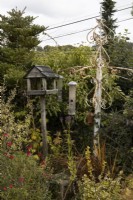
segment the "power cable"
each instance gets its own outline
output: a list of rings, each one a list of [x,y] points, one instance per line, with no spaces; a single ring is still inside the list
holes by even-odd
[[[70,33],[57,36],[44,40],[41,41],[45,42],[44,41],[52,40],[52,38],[55,39],[63,37],[72,35],[83,32],[88,31],[94,29],[92,28],[88,28],[90,29],[85,29],[83,30]],[[119,23],[120,23],[124,21],[132,20],[133,18],[133,17],[131,18],[126,19],[116,22]]]
[[[100,16],[98,15],[96,16],[95,16],[84,19],[73,22],[65,24],[58,26],[46,29],[49,30],[55,29],[59,28],[70,25],[77,23],[81,23],[80,22],[89,20]]]
[[[133,19],[133,17],[127,19],[125,19],[118,22],[119,23],[125,21],[127,21]]]
[[[57,36],[53,37],[54,39],[67,36],[79,33],[87,31],[92,30],[92,28],[88,28],[90,29],[87,29],[75,32],[70,33]],[[52,38],[48,38],[50,39],[42,40],[43,41],[52,40]]]
[[[64,24],[58,26],[52,27],[47,29],[46,31],[59,28],[70,25],[78,23],[85,21],[90,20],[94,18],[98,17],[101,15],[98,15],[94,16],[87,18],[79,20],[72,22]],[[123,8],[116,11],[117,12],[118,12],[132,8],[132,6],[128,6],[130,7]]]
[[[86,17],[92,16],[94,14],[95,16],[97,13],[92,13],[88,16],[88,15],[85,16],[85,15],[84,16],[82,15],[82,17],[81,17],[81,15],[79,17],[78,16],[74,18],[83,18],[84,17],[85,18]],[[128,4],[120,5],[119,8],[126,7],[132,4],[132,2],[129,3]],[[55,23],[51,25],[51,28],[52,28],[52,26],[57,26],[58,25],[60,26],[61,25],[61,22]],[[77,20],[75,19],[75,20],[74,19],[72,20],[72,18],[67,20],[66,22],[64,22],[64,23],[71,23],[71,20],[73,22],[73,21]],[[63,22],[62,23],[63,23]]]

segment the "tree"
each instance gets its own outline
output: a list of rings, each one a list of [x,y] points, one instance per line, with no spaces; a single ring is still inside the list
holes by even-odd
[[[133,4],[132,6],[131,14],[133,17]]]
[[[115,4],[116,2],[112,0],[103,0],[103,2],[101,2],[102,10],[102,14],[101,12],[103,23],[104,23],[104,27],[103,34],[107,35],[108,41],[108,43],[104,45],[104,47],[106,50],[108,54],[110,54],[110,50],[109,49],[110,45],[112,45],[113,41],[114,33],[115,35],[115,30],[117,27],[115,23],[116,23],[116,19],[113,19],[113,16],[116,11],[115,8]]]
[[[13,79],[20,77],[21,77],[23,73],[21,73],[23,70],[29,68],[31,65],[34,53],[33,52],[34,48],[40,43],[39,37],[38,39],[39,34],[46,30],[44,26],[42,26],[33,24],[35,18],[31,16],[25,16],[25,9],[21,11],[16,8],[8,12],[8,16],[2,15],[0,13],[0,67],[1,77],[5,77],[3,76],[6,75],[7,79],[11,79],[13,76]]]
[[[114,42],[115,43],[111,46],[110,47],[110,60],[111,60],[110,64],[111,66],[115,66],[119,67],[119,71],[118,68],[115,72],[117,77],[119,77],[118,81],[117,79],[117,83],[121,88],[122,90],[126,95],[129,94],[130,90],[132,89],[133,83],[132,72],[128,71],[128,69],[133,69],[132,65],[133,61],[133,43],[129,42],[128,32],[127,31],[122,35],[121,33],[120,35],[115,37]],[[124,69],[122,70],[121,68],[125,68],[125,71]],[[121,105],[122,107],[122,104]]]
[[[107,27],[104,27],[105,31],[105,34],[109,35],[113,33],[111,32],[115,32],[115,29],[118,27],[114,24],[116,23],[116,19],[113,19],[113,16],[116,11],[115,8],[115,4],[116,2],[112,0],[103,0],[102,4],[101,2],[102,8],[102,14],[101,12],[102,16],[103,21],[104,19],[104,25]]]

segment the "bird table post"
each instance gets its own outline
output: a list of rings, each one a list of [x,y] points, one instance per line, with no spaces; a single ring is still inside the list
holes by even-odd
[[[63,77],[53,72],[51,68],[48,66],[33,66],[24,77],[26,80],[27,78],[27,95],[36,96],[40,96],[41,115],[41,125],[42,139],[43,145],[42,149],[43,153],[43,158],[46,158],[48,154],[47,131],[46,122],[46,104],[45,100],[46,95],[48,95],[57,94],[59,99],[60,100],[61,100],[62,88],[62,80],[59,80],[63,78]]]
[[[42,136],[43,148],[43,152],[44,158],[46,158],[48,154],[48,149],[47,138],[47,134],[46,119],[46,107],[45,96],[40,96],[40,100],[41,112],[41,126]]]

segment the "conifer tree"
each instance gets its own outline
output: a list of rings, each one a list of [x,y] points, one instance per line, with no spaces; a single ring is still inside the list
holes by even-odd
[[[116,27],[117,27],[115,23],[116,23],[116,19],[113,18],[114,13],[116,12],[115,7],[116,2],[112,0],[103,0],[102,4],[101,2],[102,8],[102,18],[106,27],[105,28],[105,34],[111,34],[113,33],[111,31],[115,32]]]
[[[13,75],[15,80],[15,75],[19,77],[21,71],[30,67],[32,62],[33,56],[34,51],[33,53],[34,48],[40,43],[39,37],[38,39],[39,34],[46,30],[44,26],[36,25],[33,23],[35,19],[33,16],[26,16],[25,13],[25,9],[21,11],[16,9],[12,9],[11,11],[7,12],[8,16],[2,15],[0,13],[0,72],[0,76],[3,77],[4,75],[11,76],[11,72]]]
[[[115,6],[116,2],[112,0],[103,0],[103,2],[101,2],[102,9],[101,16],[102,14],[102,18],[104,25],[103,34],[107,35],[108,42],[104,46],[104,47],[107,52],[109,56],[112,51],[112,49],[114,45],[114,41],[115,29],[117,28],[116,21],[118,19],[114,19],[114,17],[113,17],[115,12],[116,12]]]

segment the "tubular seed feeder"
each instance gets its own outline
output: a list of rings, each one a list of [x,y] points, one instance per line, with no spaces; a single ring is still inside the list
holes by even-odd
[[[76,87],[77,83],[73,81],[72,81],[68,83],[69,87],[69,102],[68,115],[73,116],[75,115],[76,109]]]
[[[46,157],[48,153],[47,137],[46,118],[46,110],[45,95],[50,94],[57,94],[58,96],[58,100],[61,101],[62,101],[62,81],[63,77],[53,72],[51,68],[47,66],[33,66],[24,77],[26,80],[27,78],[27,95],[34,96],[40,96],[41,114],[41,123],[42,135],[43,147],[43,151],[44,157]]]

